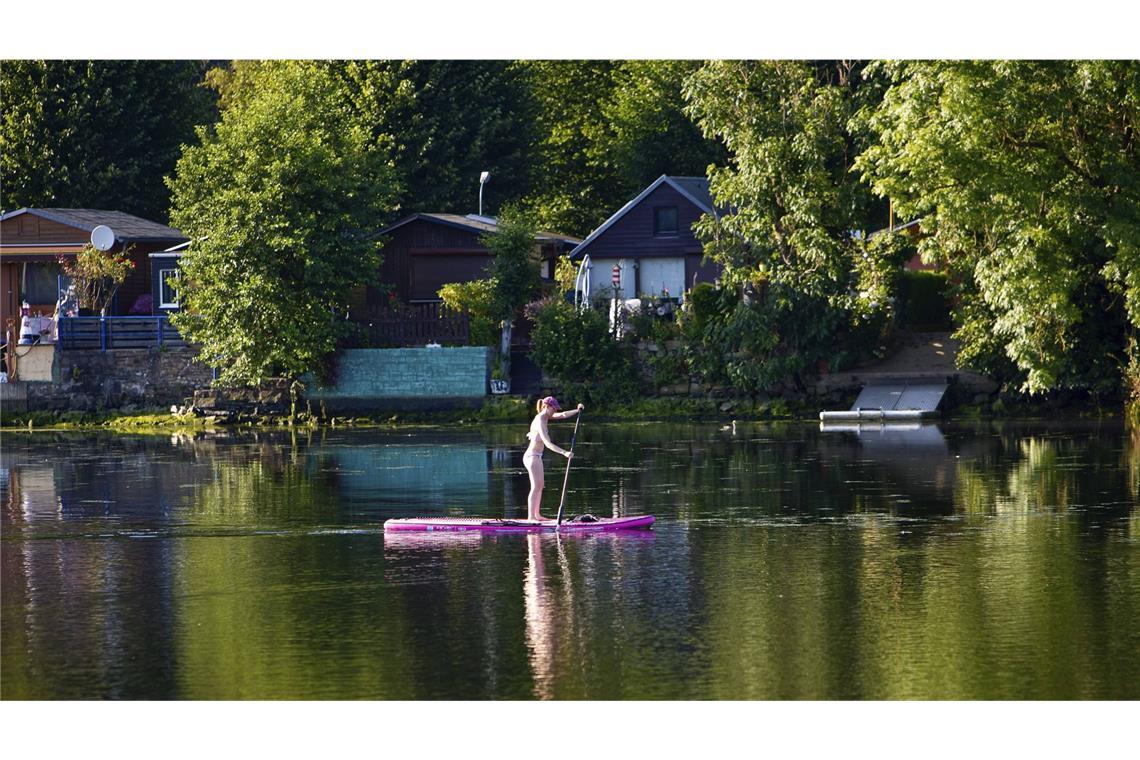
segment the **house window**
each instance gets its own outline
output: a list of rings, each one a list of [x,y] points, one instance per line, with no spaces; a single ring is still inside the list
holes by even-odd
[[[654,235],[676,235],[678,232],[678,222],[677,207],[673,206],[659,207],[654,208]]]
[[[179,305],[177,293],[171,283],[180,276],[178,269],[164,269],[159,271],[160,308],[178,308]]]
[[[61,270],[58,265],[50,263],[27,263],[24,268],[23,289],[22,299],[34,306],[43,306],[56,303],[59,296],[59,284],[58,280]]]

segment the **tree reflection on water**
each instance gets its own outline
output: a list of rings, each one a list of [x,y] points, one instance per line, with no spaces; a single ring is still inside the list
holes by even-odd
[[[0,461],[2,529],[2,677],[4,698],[396,698],[400,699],[951,698],[1136,698],[1140,674],[1140,569],[1134,545],[1140,532],[1140,438],[1112,422],[1051,422],[926,428],[917,437],[880,429],[830,434],[805,425],[603,425],[582,427],[567,499],[568,513],[657,514],[655,531],[625,535],[383,536],[382,519],[413,514],[521,515],[527,487],[518,430],[443,430],[155,437],[96,434],[6,434]]]

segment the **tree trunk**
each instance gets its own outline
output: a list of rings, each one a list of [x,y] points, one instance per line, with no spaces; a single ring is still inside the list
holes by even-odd
[[[513,320],[504,320],[501,325],[502,328],[500,346],[500,367],[503,374],[503,378],[509,380],[511,376],[510,371],[510,354],[513,326]]]

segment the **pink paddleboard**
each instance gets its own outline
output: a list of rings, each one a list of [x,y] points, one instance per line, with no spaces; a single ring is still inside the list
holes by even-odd
[[[507,532],[554,531],[556,527],[555,520],[536,522],[498,518],[410,518],[390,519],[384,522],[384,532],[457,532],[480,531]],[[617,518],[601,518],[594,522],[563,522],[557,531],[571,533],[641,529],[650,528],[655,521],[654,515],[637,515]]]

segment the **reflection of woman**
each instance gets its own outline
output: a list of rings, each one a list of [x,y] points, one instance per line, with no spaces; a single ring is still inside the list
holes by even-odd
[[[524,583],[525,625],[526,642],[530,651],[536,696],[545,699],[553,698],[552,688],[556,627],[553,615],[552,599],[546,581],[543,563],[541,535],[531,533],[527,535],[528,551],[528,572]]]
[[[576,416],[585,408],[580,403],[575,411],[561,412],[559,402],[553,397],[549,396],[537,402],[536,413],[527,436],[530,442],[522,460],[530,478],[530,491],[528,497],[528,520],[538,521],[546,519],[540,513],[542,493],[544,486],[544,473],[542,459],[543,448],[549,448],[569,459],[573,454],[553,444],[549,436],[548,419],[570,419]]]

